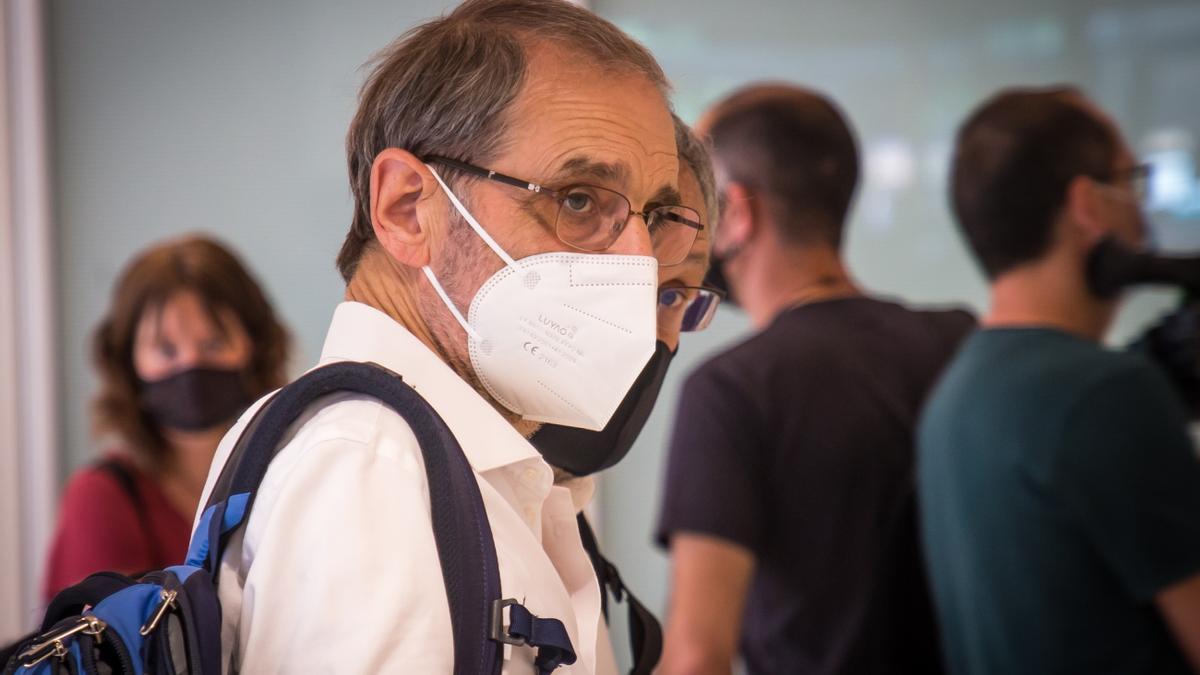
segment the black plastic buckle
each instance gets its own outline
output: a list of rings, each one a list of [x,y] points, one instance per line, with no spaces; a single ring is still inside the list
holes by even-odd
[[[504,644],[523,646],[527,644],[526,638],[512,636],[504,624],[504,608],[519,604],[515,598],[496,599],[492,605],[491,615],[490,640]]]

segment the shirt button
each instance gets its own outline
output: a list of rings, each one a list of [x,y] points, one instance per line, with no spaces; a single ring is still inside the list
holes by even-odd
[[[523,473],[523,477],[526,482],[531,484],[536,482],[539,477],[538,473],[535,469],[531,468],[526,468]]]

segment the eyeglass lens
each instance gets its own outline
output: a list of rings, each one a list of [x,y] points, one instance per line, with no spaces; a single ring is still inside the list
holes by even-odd
[[[672,287],[663,289],[659,293],[659,309],[660,319],[666,319],[671,316],[681,316],[681,331],[686,332],[703,330],[709,325],[722,296],[712,290],[693,287]]]
[[[564,243],[588,251],[603,251],[613,245],[622,233],[629,219],[630,209],[628,200],[620,193],[596,186],[578,185],[561,190],[555,228],[557,235]],[[660,265],[674,265],[685,259],[697,236],[697,229],[684,221],[699,223],[699,215],[692,209],[680,206],[655,208],[646,215],[654,254]]]

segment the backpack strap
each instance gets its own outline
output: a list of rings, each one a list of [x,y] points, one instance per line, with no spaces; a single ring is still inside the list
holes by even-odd
[[[405,419],[420,444],[429,488],[432,524],[451,615],[456,675],[501,673],[503,643],[526,644],[540,649],[545,636],[547,663],[555,649],[562,653],[558,663],[569,664],[576,659],[568,638],[563,646],[551,624],[562,624],[554,619],[536,619],[525,636],[513,633],[513,626],[503,626],[503,609],[509,606],[512,623],[519,624],[524,609],[514,600],[502,600],[498,562],[493,537],[475,474],[455,437],[436,411],[395,373],[374,363],[339,362],[312,370],[278,392],[258,410],[235,445],[210,495],[188,552],[188,564],[204,567],[216,581],[221,558],[231,536],[248,518],[258,487],[290,426],[318,399],[334,393],[355,393],[376,398]]]
[[[600,586],[602,609],[607,623],[608,617],[607,595],[610,591],[617,602],[625,601],[627,605],[629,638],[634,662],[629,675],[650,675],[660,660],[663,646],[662,628],[656,617],[624,584],[615,565],[601,554],[595,534],[585,516],[581,512],[577,517],[581,541],[595,569]]]
[[[123,493],[129,500],[133,507],[138,519],[139,525],[150,546],[156,564],[163,564],[166,559],[162,554],[161,545],[151,526],[145,500],[138,486],[136,477],[132,471],[121,461],[111,457],[106,457],[93,464],[94,468],[107,474],[114,479]]]

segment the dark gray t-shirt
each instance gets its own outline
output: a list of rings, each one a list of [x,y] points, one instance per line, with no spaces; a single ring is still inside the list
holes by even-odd
[[[966,311],[917,312],[894,303],[862,297],[807,304],[784,312],[765,330],[701,366],[685,383],[671,445],[665,496],[658,532],[659,543],[668,544],[672,534],[684,531],[716,536],[748,548],[758,561],[748,594],[741,647],[750,673],[935,673],[942,669],[915,528],[913,435],[920,407],[937,376],[975,322]]]
[[[1157,592],[1200,572],[1200,466],[1187,433],[1187,417],[1181,400],[1161,371],[1137,354],[1115,352],[1060,331],[1036,328],[979,330],[966,343],[932,396],[919,428],[920,499],[926,551],[949,665],[954,673],[1007,675],[1011,673],[1181,673],[1189,670],[1153,603]]]

